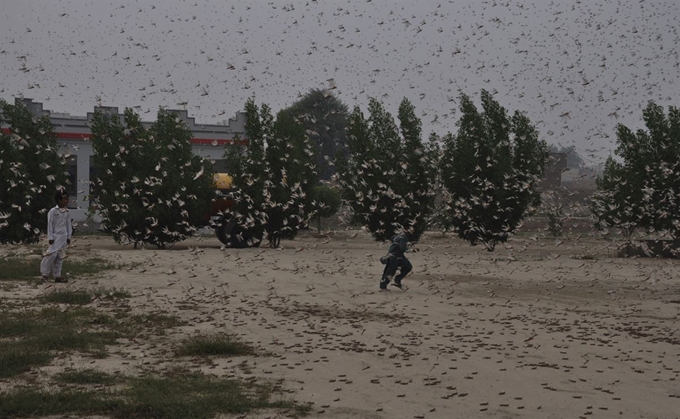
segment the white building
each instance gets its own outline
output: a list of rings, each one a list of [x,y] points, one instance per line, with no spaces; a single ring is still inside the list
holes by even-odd
[[[95,111],[121,115],[121,120],[125,120],[117,107],[95,107],[93,112],[83,116],[73,116],[63,113],[58,113],[43,109],[43,104],[26,98],[15,98],[15,104],[23,103],[31,113],[37,117],[48,116],[53,124],[62,153],[71,155],[69,170],[71,183],[69,192],[72,199],[70,206],[72,216],[75,221],[85,221],[89,203],[89,192],[90,178],[95,172],[93,150],[91,140],[90,124]],[[214,161],[216,171],[224,171],[224,163],[222,159],[224,152],[224,145],[233,142],[235,136],[245,140],[245,114],[241,112],[236,113],[235,118],[227,120],[224,125],[210,124],[196,124],[195,119],[187,115],[187,110],[167,110],[177,114],[180,119],[184,121],[193,134],[192,142],[192,148],[195,154]],[[153,121],[144,121],[143,125],[147,128],[152,125]],[[1,130],[8,132],[8,126],[3,123]]]

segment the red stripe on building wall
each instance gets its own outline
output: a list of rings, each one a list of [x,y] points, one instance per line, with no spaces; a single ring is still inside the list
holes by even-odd
[[[211,145],[221,145],[228,144],[234,141],[230,139],[212,139],[192,138],[190,142],[194,144]],[[62,139],[90,139],[93,135],[89,133],[78,133],[60,132],[56,133],[57,138]]]
[[[64,139],[90,139],[93,135],[89,133],[75,133],[61,132],[57,132],[56,134],[57,138]]]
[[[209,145],[222,145],[234,143],[234,139],[214,139],[192,138],[191,141],[192,144]],[[71,139],[86,140],[92,137],[92,133],[83,133],[61,132],[57,132],[56,137],[60,139]],[[7,134],[11,133],[10,129],[6,128],[2,128],[2,132]],[[247,140],[240,140],[236,142],[239,144],[247,144]]]

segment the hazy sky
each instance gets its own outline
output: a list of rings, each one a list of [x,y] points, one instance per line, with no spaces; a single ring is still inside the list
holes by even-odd
[[[623,0],[617,2],[584,0],[546,1],[409,1],[367,0],[267,1],[141,0],[137,1],[3,0],[0,15],[0,97],[9,100],[21,95],[43,102],[47,110],[83,115],[97,104],[136,107],[145,120],[154,120],[157,107],[186,108],[199,123],[214,123],[234,115],[251,95],[277,110],[290,104],[311,88],[328,87],[332,78],[337,96],[351,108],[358,104],[365,112],[369,96],[379,98],[394,115],[401,98],[411,99],[423,121],[424,134],[455,132],[460,91],[478,100],[480,89],[490,90],[505,108],[525,110],[549,144],[574,145],[588,162],[599,162],[615,148],[615,125],[620,122],[632,128],[641,127],[641,109],[651,99],[664,106],[680,104],[680,63],[677,27],[680,11],[677,1]]]

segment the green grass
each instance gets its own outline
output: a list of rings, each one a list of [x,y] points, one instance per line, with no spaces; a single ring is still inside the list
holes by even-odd
[[[0,344],[0,379],[13,377],[29,371],[35,367],[46,365],[53,359],[53,355],[47,352],[37,351],[26,347],[22,345],[10,344]]]
[[[104,349],[107,344],[115,344],[117,333],[112,331],[83,331],[72,328],[61,330],[55,328],[47,331],[43,331],[32,339],[32,343],[38,350],[47,351],[79,351],[87,353],[95,350],[100,351]]]
[[[33,389],[14,389],[9,392],[0,394],[0,418],[5,419],[21,417],[37,417],[80,413],[84,415],[109,414],[123,406],[122,401],[110,398],[105,394],[92,391],[62,390],[55,392]]]
[[[133,338],[143,331],[153,329],[165,330],[183,324],[175,317],[161,314],[131,315],[121,311],[115,317],[99,312],[93,308],[76,306],[64,311],[53,307],[35,311],[0,311],[0,374],[0,378],[13,377],[40,366],[48,365],[59,352],[76,351],[98,359],[108,357],[107,346],[115,344],[120,337]]]
[[[81,305],[85,305],[91,302],[92,298],[91,294],[84,290],[80,290],[58,289],[40,296],[39,299],[41,302],[61,304]]]
[[[246,413],[256,409],[289,409],[295,412],[302,413],[307,409],[290,401],[270,401],[272,390],[270,386],[248,383],[227,379],[218,379],[199,374],[183,374],[172,378],[164,377],[146,377],[133,380],[132,384],[124,393],[126,398],[130,400],[122,417],[152,417],[147,414],[153,412],[154,418],[163,419],[180,419],[184,418],[203,419],[210,419],[215,417],[217,413],[228,414],[237,414]]]
[[[90,385],[94,384],[109,385],[115,384],[121,381],[122,377],[105,373],[101,371],[93,369],[83,369],[81,370],[68,371],[58,374],[55,378],[57,382],[71,384]]]
[[[176,350],[177,356],[230,356],[251,355],[256,352],[253,348],[237,340],[235,335],[219,334],[217,335],[201,335],[184,340]]]
[[[10,314],[5,312],[1,314],[3,319],[0,323],[0,339],[5,338],[12,338],[33,333],[38,330],[42,325],[25,313],[17,314]]]
[[[111,323],[107,316],[88,309],[76,309],[63,312],[52,307],[38,311],[17,313],[13,312],[0,312],[1,321],[0,326],[0,378],[7,378],[22,374],[36,367],[48,365],[58,352],[75,351],[101,356],[106,350],[106,345],[115,344],[118,332],[109,328],[92,329],[92,325],[99,325]]]
[[[38,257],[32,258],[7,257],[0,259],[0,281],[9,281],[18,280],[35,279],[40,276],[40,264],[42,259]],[[63,266],[62,273],[71,277],[76,277],[88,275],[93,275],[106,270],[116,269],[121,266],[99,258],[93,258],[86,260],[78,260],[66,259]]]
[[[59,376],[59,379],[72,384],[104,384],[113,380],[125,383],[123,388],[115,391],[96,392],[87,390],[59,389],[53,392],[33,389],[15,388],[5,393],[0,393],[0,419],[11,418],[56,415],[106,415],[114,418],[163,419],[212,419],[218,414],[244,414],[259,409],[273,409],[286,412],[289,416],[301,416],[309,412],[311,406],[298,404],[292,401],[271,401],[272,391],[271,386],[228,379],[219,379],[211,376],[181,372],[173,376],[150,376],[141,378],[115,377],[93,370],[86,370],[75,375],[71,373]]]
[[[3,320],[0,324],[0,377],[5,378],[12,377],[23,373],[33,368],[49,364],[58,351],[79,351],[85,353],[100,353],[105,350],[106,345],[115,343],[117,332],[109,329],[99,330],[91,330],[91,325],[111,324],[109,317],[93,310],[80,308],[63,312],[52,308],[34,312],[0,312],[0,316]]]

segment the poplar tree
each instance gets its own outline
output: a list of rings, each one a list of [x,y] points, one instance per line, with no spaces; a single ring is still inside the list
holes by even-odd
[[[376,240],[388,240],[397,233],[406,229],[412,229],[411,240],[417,241],[425,230],[434,204],[434,183],[436,176],[436,166],[432,164],[431,156],[421,138],[421,122],[415,114],[413,105],[406,99],[402,101],[399,110],[400,126],[378,100],[372,98],[369,102],[369,119],[365,118],[360,108],[356,105],[348,119],[348,156],[337,159],[338,178],[343,188],[343,198],[351,207],[354,221],[363,224]]]
[[[286,110],[302,128],[309,140],[310,148],[313,152],[312,163],[316,165],[316,170],[320,179],[327,180],[336,172],[332,164],[338,153],[344,152],[347,140],[345,131],[347,123],[348,108],[338,97],[333,94],[333,90],[321,89],[311,89]]]
[[[540,195],[536,187],[537,182],[542,178],[545,162],[548,156],[547,143],[539,139],[538,132],[527,117],[518,111],[510,118],[505,110],[487,91],[481,90],[482,112],[478,111],[471,99],[463,93],[460,99],[461,117],[457,124],[458,132],[445,136],[443,157],[441,162],[442,180],[449,198],[445,210],[446,225],[456,231],[460,237],[474,245],[482,242],[491,252],[498,242],[506,242],[525,216],[533,212],[540,203]]]
[[[162,109],[158,110],[157,119],[147,130],[143,125],[138,115],[128,107],[122,116],[97,111],[93,118],[91,130],[97,175],[93,182],[93,196],[104,226],[118,242],[146,243],[165,248],[192,235],[206,223],[211,201],[215,198],[214,175],[210,161],[193,154],[190,141],[193,136],[186,125],[173,113]]]
[[[247,145],[232,144],[226,147],[225,154],[228,172],[232,174],[235,189],[231,196],[235,204],[223,214],[221,223],[226,226],[226,238],[235,248],[258,244],[263,238],[267,239],[271,247],[279,247],[281,239],[293,239],[300,228],[305,227],[311,214],[306,205],[309,191],[314,185],[316,175],[311,158],[313,155],[302,127],[293,120],[291,114],[283,111],[278,114],[276,121],[272,116],[270,107],[265,104],[258,108],[253,99],[249,99],[245,106]]]
[[[0,99],[0,123],[5,122],[8,126],[8,133],[0,132],[0,243],[36,243],[47,230],[47,211],[56,205],[54,197],[57,190],[65,187],[69,181],[65,157],[59,153],[55,132],[48,116],[37,118],[29,111],[23,103],[12,105]]]

